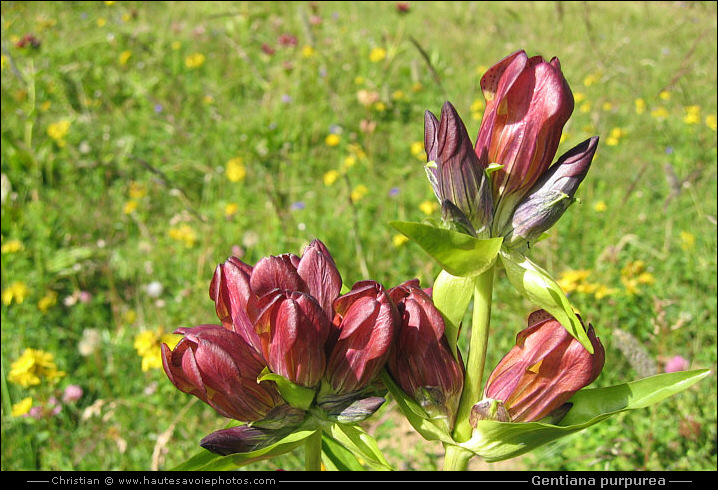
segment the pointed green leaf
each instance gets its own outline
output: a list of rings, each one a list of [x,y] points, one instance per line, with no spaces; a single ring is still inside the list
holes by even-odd
[[[322,460],[328,471],[364,471],[365,469],[353,454],[347,449],[325,433],[322,433]]]
[[[316,429],[308,428],[310,429],[298,429],[277,442],[264,448],[258,450],[245,453],[241,453],[224,456],[213,453],[204,449],[196,455],[173,469],[173,471],[217,471],[232,470],[249,464],[258,461],[275,457],[293,450],[301,445],[305,439],[316,432]]]
[[[386,460],[379,448],[375,439],[358,426],[336,423],[330,425],[329,432],[330,436],[354,454],[354,456],[364,461],[369,465],[376,470],[392,470],[392,468]]]
[[[472,277],[463,277],[453,276],[444,270],[442,270],[437,277],[433,285],[432,294],[433,301],[435,305],[443,315],[445,322],[445,334],[452,352],[456,358],[457,354],[456,346],[459,334],[460,327],[472,298],[474,289],[473,285],[474,281]]]
[[[459,446],[472,451],[488,462],[494,462],[515,457],[569,434],[585,429],[620,412],[644,408],[682,391],[688,388],[710,374],[710,370],[696,370],[662,374],[623,384],[609,387],[579,390],[569,401],[573,405],[559,425],[555,425],[537,422],[521,423],[500,422],[485,420],[479,421],[471,439]]]
[[[503,238],[478,239],[466,234],[419,223],[394,221],[389,224],[419,245],[449,273],[455,276],[474,276],[480,274],[494,264],[502,242]]]
[[[502,250],[500,256],[510,282],[522,295],[549,313],[566,328],[569,333],[580,342],[589,353],[593,354],[593,347],[580,321],[574,312],[568,299],[562,289],[549,273],[518,252]]]

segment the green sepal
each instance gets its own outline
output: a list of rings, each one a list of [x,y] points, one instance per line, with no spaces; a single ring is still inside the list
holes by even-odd
[[[383,369],[380,375],[382,381],[392,395],[399,406],[401,411],[415,430],[427,441],[433,441],[437,440],[447,444],[457,445],[457,444],[450,435],[441,429],[442,421],[435,423],[432,419],[420,405],[403,391],[400,386],[396,384],[387,371]]]
[[[172,469],[172,471],[221,471],[232,470],[260,460],[269,459],[291,451],[303,444],[305,439],[316,432],[316,428],[299,428],[280,440],[266,447],[250,452],[233,454],[225,456],[213,453],[207,450],[203,449],[197,454],[183,463]]]
[[[594,350],[585,330],[572,308],[568,298],[558,284],[549,273],[534,263],[524,255],[515,251],[502,250],[500,256],[510,282],[523,296],[552,315],[570,334],[580,342],[589,353],[593,354]]]
[[[419,245],[451,275],[463,277],[475,276],[482,273],[494,264],[502,244],[503,238],[478,239],[463,233],[421,223],[393,221],[388,223],[393,227]]]
[[[460,446],[473,452],[488,462],[495,462],[515,457],[548,443],[596,424],[618,413],[647,407],[688,388],[710,374],[710,370],[695,370],[661,374],[628,383],[602,388],[583,389],[577,392],[569,401],[572,405],[566,416],[556,425],[538,422],[517,423],[482,420],[477,422],[471,439]]]
[[[314,389],[295,384],[279,374],[274,373],[265,368],[260,374],[257,379],[258,382],[267,381],[274,381],[283,399],[291,406],[304,410],[308,410],[312,403],[316,393]]]
[[[445,326],[445,335],[449,344],[451,351],[458,360],[456,343],[457,345],[460,327],[473,296],[473,287],[474,279],[471,277],[465,277],[453,276],[443,269],[435,280],[432,289],[432,297],[434,304],[441,313],[444,318]]]
[[[327,430],[330,436],[350,452],[357,458],[362,460],[375,470],[384,470],[389,471],[394,470],[386,460],[374,438],[357,425],[353,425],[337,423],[332,423]]]

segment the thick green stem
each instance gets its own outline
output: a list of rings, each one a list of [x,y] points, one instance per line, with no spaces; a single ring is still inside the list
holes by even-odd
[[[453,435],[456,442],[464,442],[470,439],[472,430],[469,420],[471,410],[474,404],[481,400],[483,384],[482,384],[489,334],[494,272],[494,266],[475,278],[474,287],[474,301],[470,341],[463,392],[458,411]],[[447,455],[444,466],[447,470],[447,464],[453,465],[455,470],[465,469],[469,458],[461,458],[456,455],[450,455],[447,447]]]
[[[458,446],[452,445],[445,445],[445,453],[443,467],[443,471],[466,471],[469,461],[474,454],[471,452]]]
[[[322,437],[322,429],[318,428],[313,434],[306,439],[305,446],[305,471],[321,471]]]

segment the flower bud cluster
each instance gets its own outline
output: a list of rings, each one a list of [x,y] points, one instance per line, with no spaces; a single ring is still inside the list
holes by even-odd
[[[300,257],[292,254],[264,257],[253,267],[233,256],[217,266],[208,291],[222,325],[203,325],[175,330],[183,337],[174,349],[162,345],[163,367],[170,380],[180,390],[198,397],[224,416],[249,424],[253,428],[233,428],[216,432],[203,440],[203,447],[223,454],[245,451],[267,441],[266,429],[290,429],[301,423],[310,411],[323,413],[327,419],[347,423],[358,422],[373,414],[384,402],[378,375],[391,357],[392,372],[412,396],[430,397],[432,405],[450,418],[461,391],[462,369],[446,348],[443,319],[427,294],[418,287],[417,281],[388,290],[375,281],[360,281],[342,295],[342,280],[330,252],[320,240],[313,240]],[[443,373],[449,369],[451,379],[443,379]]]
[[[518,51],[505,58],[488,70],[481,79],[481,86],[487,104],[476,141],[473,148],[465,126],[453,106],[448,101],[443,105],[439,121],[430,111],[425,113],[425,146],[427,157],[427,175],[442,208],[442,218],[447,226],[480,238],[504,237],[507,248],[525,248],[551,227],[574,200],[576,191],[588,171],[597,147],[598,137],[590,138],[567,152],[551,165],[557,150],[563,129],[574,108],[573,94],[563,75],[557,57],[547,62],[540,56],[528,57],[524,51]]]

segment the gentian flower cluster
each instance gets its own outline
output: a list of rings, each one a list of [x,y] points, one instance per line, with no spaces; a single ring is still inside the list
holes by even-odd
[[[377,376],[391,356],[398,380],[412,379],[403,384],[411,392],[431,393],[435,404],[455,404],[460,391],[460,367],[444,347],[442,318],[427,293],[420,289],[416,280],[388,291],[376,281],[360,281],[343,295],[341,276],[328,249],[320,240],[313,240],[300,257],[292,254],[264,257],[253,267],[234,257],[217,266],[208,291],[222,325],[205,325],[177,329],[175,333],[184,335],[175,348],[162,347],[163,367],[168,377],[179,390],[196,396],[224,416],[242,422],[246,425],[220,430],[204,438],[201,446],[221,454],[247,452],[272,442],[296,428],[311,414],[346,423],[355,423],[373,414],[385,402]],[[418,355],[407,361],[406,353],[419,354],[418,347],[429,353],[429,365]],[[449,360],[450,381],[443,381],[444,360]],[[415,375],[408,363],[421,364]],[[447,418],[452,410],[443,410]]]
[[[454,107],[448,101],[442,108],[440,120],[427,110],[425,117],[425,147],[428,162],[426,170],[433,189],[442,207],[442,218],[448,226],[480,238],[504,237],[504,245],[509,248],[526,248],[554,224],[573,201],[576,190],[585,177],[597,148],[598,136],[588,139],[563,155],[552,165],[564,127],[574,108],[573,95],[563,75],[557,57],[547,62],[540,56],[528,57],[523,50],[507,57],[489,69],[481,79],[481,86],[487,104],[474,148],[464,125]]]

